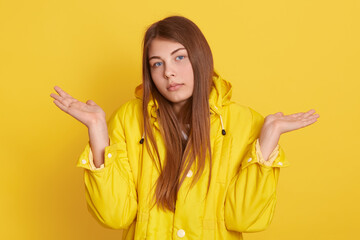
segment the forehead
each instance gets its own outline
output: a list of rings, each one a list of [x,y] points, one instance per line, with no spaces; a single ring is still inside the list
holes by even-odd
[[[175,50],[179,48],[184,48],[184,46],[178,42],[166,39],[160,38],[155,38],[151,43],[149,47],[148,53],[149,57],[156,56],[169,55]]]

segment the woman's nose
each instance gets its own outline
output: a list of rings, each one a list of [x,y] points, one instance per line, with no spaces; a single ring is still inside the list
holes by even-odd
[[[175,71],[172,65],[170,64],[165,64],[164,76],[167,80],[168,79],[175,76]]]

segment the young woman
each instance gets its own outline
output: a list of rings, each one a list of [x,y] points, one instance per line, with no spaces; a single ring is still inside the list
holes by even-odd
[[[149,27],[144,37],[143,56],[143,83],[136,88],[136,98],[122,105],[111,117],[107,124],[104,111],[91,100],[83,103],[75,99],[58,87],[54,87],[58,94],[51,94],[56,105],[88,127],[90,141],[79,159],[78,166],[85,168],[86,199],[90,210],[100,222],[111,228],[124,229],[123,239],[242,239],[242,232],[253,232],[265,229],[271,221],[276,201],[276,189],[280,168],[289,165],[278,143],[281,134],[313,124],[319,116],[314,110],[287,115],[280,112],[268,116],[264,119],[260,114],[250,108],[231,101],[231,84],[223,79],[214,70],[211,50],[204,36],[195,24],[184,17],[172,16],[155,23]]]

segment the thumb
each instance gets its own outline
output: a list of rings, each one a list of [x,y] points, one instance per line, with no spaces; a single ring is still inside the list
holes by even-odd
[[[97,105],[93,100],[89,100],[85,103],[92,106],[96,106]]]

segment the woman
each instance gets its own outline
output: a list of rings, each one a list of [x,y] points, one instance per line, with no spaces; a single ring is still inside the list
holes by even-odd
[[[124,229],[123,239],[242,239],[242,232],[253,232],[265,229],[271,221],[276,201],[276,188],[280,168],[289,165],[278,143],[281,134],[313,124],[319,116],[314,110],[288,115],[278,112],[264,118],[254,110],[231,101],[231,84],[223,79],[214,71],[211,50],[202,33],[194,23],[184,17],[172,16],[155,23],[149,27],[144,37],[143,60],[143,83],[135,89],[137,98],[122,105],[111,117],[107,125],[104,111],[90,99],[85,104],[78,101],[58,87],[54,87],[58,94],[51,94],[57,106],[87,126],[89,131],[89,142],[79,159],[78,166],[85,168],[86,199],[90,210],[101,223],[111,228]]]

